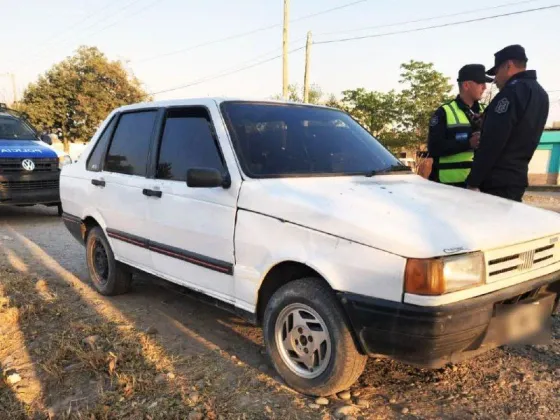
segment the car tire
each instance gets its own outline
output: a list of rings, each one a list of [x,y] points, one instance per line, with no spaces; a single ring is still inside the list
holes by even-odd
[[[315,278],[305,278],[288,283],[276,291],[268,302],[263,319],[264,338],[267,351],[276,370],[289,386],[300,393],[315,396],[328,396],[347,389],[358,380],[366,365],[367,357],[359,352],[346,317],[341,306],[333,292],[322,280]]]
[[[115,260],[111,247],[101,227],[97,226],[92,229],[89,233],[86,242],[86,257],[90,278],[97,291],[102,295],[111,296],[122,294],[129,291],[132,277],[131,272],[124,266]]]

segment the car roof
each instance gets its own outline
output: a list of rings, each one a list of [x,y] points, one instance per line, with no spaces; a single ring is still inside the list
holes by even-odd
[[[206,106],[215,105],[219,105],[224,102],[234,101],[235,102],[241,101],[242,102],[252,102],[278,104],[287,104],[303,106],[330,108],[322,105],[306,104],[297,102],[271,99],[260,99],[216,97],[205,97],[203,98],[190,98],[166,100],[144,102],[123,106],[115,110],[120,112],[155,107],[191,106],[196,105]]]

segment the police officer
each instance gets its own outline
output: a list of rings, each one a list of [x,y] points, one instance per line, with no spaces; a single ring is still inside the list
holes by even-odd
[[[453,100],[438,108],[431,118],[430,123],[428,142],[428,154],[433,160],[432,171],[429,178],[434,181],[465,188],[465,182],[470,171],[473,159],[473,152],[478,146],[482,113],[485,107],[479,102],[486,89],[486,84],[493,81],[486,75],[484,66],[479,64],[469,64],[461,68],[458,75],[459,95]]]
[[[495,65],[488,71],[488,75],[495,75],[495,82],[500,91],[492,101],[486,111],[480,139],[480,146],[475,156],[472,170],[467,180],[468,188],[521,202],[528,183],[528,165],[538,145],[548,117],[549,109],[549,96],[537,81],[536,71],[525,69],[528,59],[523,47],[519,45],[511,45],[495,53]]]

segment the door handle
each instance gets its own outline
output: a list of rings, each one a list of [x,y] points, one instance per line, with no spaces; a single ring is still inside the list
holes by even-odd
[[[94,186],[105,187],[106,184],[104,180],[92,179],[91,182]]]
[[[147,189],[143,189],[142,193],[147,196],[150,197],[154,197],[161,198],[162,196],[162,191],[156,190]]]

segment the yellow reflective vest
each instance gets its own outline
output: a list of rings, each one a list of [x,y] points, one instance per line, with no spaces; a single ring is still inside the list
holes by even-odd
[[[460,184],[465,182],[471,170],[474,154],[472,150],[456,154],[439,158],[438,169],[438,178],[441,183],[450,184]],[[455,100],[442,106],[446,116],[447,130],[457,134],[462,132],[471,133],[471,124],[465,112],[460,108]],[[483,103],[479,103],[481,113],[484,109]]]

